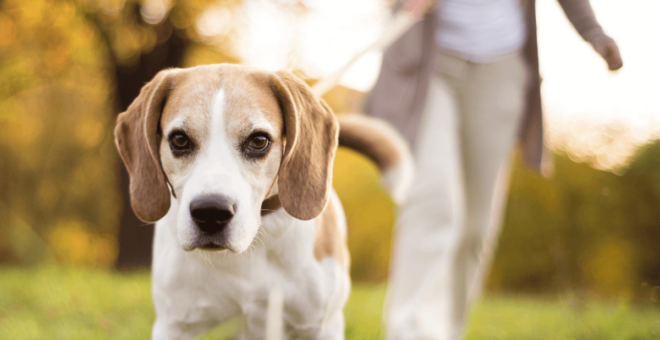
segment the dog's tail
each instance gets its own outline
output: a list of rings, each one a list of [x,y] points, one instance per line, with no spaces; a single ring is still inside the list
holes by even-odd
[[[350,148],[363,154],[375,162],[380,170],[381,174],[380,183],[388,192],[397,204],[405,203],[413,179],[414,167],[410,150],[407,142],[402,135],[395,130],[392,126],[380,119],[360,114],[342,114],[337,116],[340,125],[339,136],[339,145]]]

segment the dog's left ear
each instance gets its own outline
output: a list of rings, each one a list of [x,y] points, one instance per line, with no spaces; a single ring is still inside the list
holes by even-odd
[[[326,103],[315,95],[307,84],[289,72],[280,71],[275,74],[273,88],[283,110],[286,134],[286,146],[279,172],[278,183],[278,190],[279,198],[284,209],[292,216],[298,219],[307,220],[317,217],[324,209],[328,201],[332,183],[332,169],[338,142],[338,123],[333,113]]]
[[[162,169],[160,161],[158,129],[162,110],[167,96],[172,86],[171,75],[175,70],[165,70],[160,72],[148,83],[141,90],[139,95],[128,108],[125,112],[119,115],[114,133],[116,146],[130,176],[130,191],[131,205],[138,218],[145,222],[154,222],[162,218],[169,210],[171,198],[165,175]]]

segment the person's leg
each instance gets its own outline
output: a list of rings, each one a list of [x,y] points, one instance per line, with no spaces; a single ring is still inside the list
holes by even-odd
[[[401,207],[396,231],[388,293],[386,316],[388,339],[446,339],[446,330],[450,329],[451,307],[448,296],[451,283],[449,270],[451,262],[448,255],[463,223],[463,185],[458,133],[456,96],[450,79],[442,75],[435,75],[432,80],[415,147],[416,176],[407,203]]]
[[[465,184],[466,219],[457,242],[451,270],[452,282],[452,339],[456,339],[462,334],[469,306],[468,297],[470,290],[476,284],[480,265],[480,257],[487,228],[490,223],[500,223],[492,218],[499,219],[501,215],[493,209],[496,185],[500,169],[509,159],[511,148],[515,139],[522,112],[525,89],[525,68],[521,57],[516,57],[499,62],[484,64],[472,64],[462,83],[459,99],[461,107],[461,147]],[[504,204],[498,204],[497,208],[502,209]]]

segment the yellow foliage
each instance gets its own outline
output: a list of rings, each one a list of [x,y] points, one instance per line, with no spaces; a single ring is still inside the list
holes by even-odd
[[[102,123],[96,120],[85,120],[85,121],[78,123],[75,131],[78,141],[86,148],[93,148],[97,146],[101,141],[104,136],[104,127]]]
[[[238,63],[239,60],[230,56],[224,51],[219,51],[214,47],[204,44],[192,44],[188,49],[184,59],[182,67],[186,68],[200,65],[204,65],[224,63]]]
[[[117,254],[117,247],[115,238],[110,235],[98,235],[90,233],[82,221],[76,220],[69,220],[57,224],[49,231],[48,242],[50,248],[55,258],[61,263],[71,265],[78,265],[108,267],[113,264]]]
[[[10,43],[14,40],[15,33],[14,30],[14,25],[12,21],[8,16],[0,14],[0,46],[8,45]]]
[[[41,182],[36,192],[35,198],[38,204],[45,209],[52,209],[58,201],[59,197],[59,190],[57,186],[52,181],[44,179]]]
[[[351,258],[351,275],[353,280],[360,281],[380,282],[387,278],[392,237],[392,232],[395,216],[394,204],[378,183],[378,171],[376,166],[365,157],[349,149],[339,148],[334,165],[333,185],[338,194],[345,212],[348,226],[348,241]]]
[[[633,282],[636,282],[633,254],[631,246],[627,241],[613,238],[609,238],[599,242],[587,253],[587,257],[583,263],[584,272],[588,287],[592,290],[603,295],[612,296],[616,295],[624,297],[630,297]]]
[[[13,255],[20,263],[27,264],[36,264],[41,262],[48,256],[47,247],[44,241],[34,229],[23,220],[18,218],[13,218],[8,233],[8,240],[9,246],[12,250]]]
[[[6,129],[5,130],[6,135],[2,137],[2,142],[9,146],[24,146],[31,145],[38,140],[38,138],[41,134],[44,128],[44,122],[37,115],[24,115],[20,121],[12,124],[12,128]]]

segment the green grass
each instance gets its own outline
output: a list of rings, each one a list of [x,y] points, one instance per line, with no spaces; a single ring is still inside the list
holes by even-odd
[[[151,302],[148,272],[125,274],[96,270],[50,267],[36,269],[0,268],[0,339],[149,339],[154,314]],[[590,300],[577,307],[571,306],[567,300],[522,296],[489,295],[477,305],[470,319],[467,339],[572,339],[625,340],[660,339],[660,309],[604,300]],[[346,339],[382,339],[381,310],[384,297],[384,287],[355,284],[346,312]],[[240,320],[214,330],[201,339],[226,339],[240,327]]]

